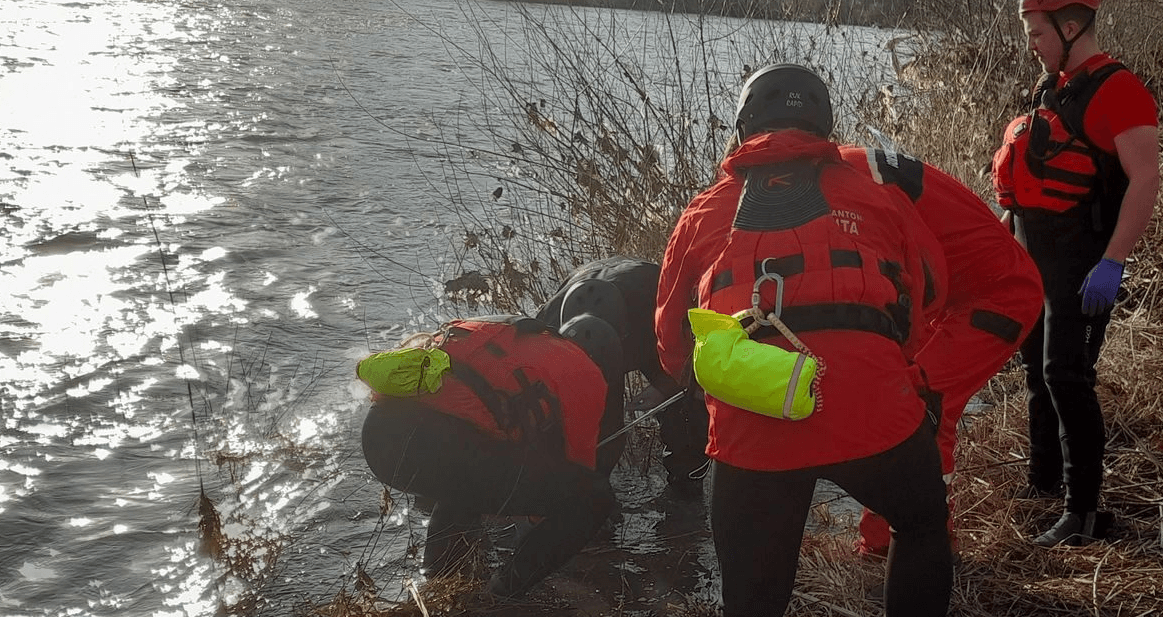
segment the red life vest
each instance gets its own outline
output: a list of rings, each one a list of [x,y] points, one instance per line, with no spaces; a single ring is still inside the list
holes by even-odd
[[[1102,150],[1085,136],[1083,121],[1087,107],[1101,85],[1113,74],[1126,68],[1121,64],[1113,60],[1072,78],[1063,88],[1055,89],[1053,77],[1044,77],[1035,94],[1036,107],[1028,114],[1014,119],[1005,129],[1002,147],[995,153],[992,166],[994,187],[1001,207],[1009,209],[1035,208],[1063,213],[1080,206],[1091,208],[1096,230],[1112,229],[1128,182],[1116,157]]]
[[[917,393],[925,384],[919,367],[913,363],[926,290],[923,260],[928,256],[938,278],[945,269],[940,245],[919,219],[907,196],[895,187],[877,184],[864,172],[842,161],[837,145],[806,132],[790,129],[752,136],[723,162],[724,178],[693,201],[683,213],[668,245],[660,279],[657,317],[660,358],[666,353],[667,367],[681,368],[679,336],[689,290],[694,289],[700,306],[728,314],[750,307],[758,267],[785,276],[783,315],[790,319],[800,306],[833,305],[834,320],[814,326],[807,320],[790,326],[811,352],[825,360],[827,369],[820,383],[823,404],[813,415],[793,423],[748,411],[709,396],[708,456],[739,468],[766,471],[797,469],[859,459],[888,450],[914,434],[925,416],[925,405]],[[759,186],[790,198],[763,200],[794,219],[771,218],[743,203],[756,198]],[[759,308],[770,311],[775,307],[775,284],[762,283]],[[761,341],[792,350],[785,337],[769,336]],[[798,165],[779,166],[797,161],[807,164],[803,177],[784,176],[802,169]],[[743,230],[737,223],[757,227],[787,227],[767,231]],[[907,316],[890,305],[912,306]],[[821,195],[828,214],[819,216]],[[901,291],[895,286],[898,266]],[[806,204],[794,197],[800,191]]]
[[[600,370],[577,345],[554,334],[538,321],[523,317],[505,317],[496,319],[455,320],[445,325],[437,339],[439,346],[451,357],[451,368],[445,375],[440,392],[422,396],[423,402],[442,412],[467,420],[497,439],[527,443],[560,451],[562,456],[590,468],[595,468],[599,426],[604,411],[607,386]]]
[[[699,305],[728,315],[751,307],[756,282],[766,275],[777,274],[785,280],[783,298],[792,300],[782,308],[780,319],[797,333],[828,329],[859,331],[875,334],[894,349],[904,345],[912,330],[912,296],[904,281],[900,255],[887,255],[872,241],[863,241],[860,230],[868,213],[858,208],[832,209],[819,186],[820,163],[809,160],[792,160],[749,170],[726,247],[700,283]],[[776,284],[765,283],[760,286],[760,307],[766,314],[776,307]],[[757,331],[753,337],[779,336],[771,327]],[[879,234],[881,230],[868,230],[865,235]],[[879,192],[879,188],[869,183],[871,190]]]

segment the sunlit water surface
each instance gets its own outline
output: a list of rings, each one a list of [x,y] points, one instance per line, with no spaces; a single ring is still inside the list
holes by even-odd
[[[449,207],[446,151],[430,139],[472,144],[485,138],[463,120],[480,111],[462,84],[482,77],[451,56],[455,44],[474,47],[463,6],[453,0],[338,2],[291,0],[212,3],[190,0],[71,2],[18,0],[0,10],[0,403],[0,615],[211,615],[226,605],[274,614],[334,595],[360,562],[370,569],[403,555],[409,541],[422,535],[423,518],[402,508],[380,518],[380,489],[362,466],[357,437],[367,393],[351,379],[355,360],[412,330],[445,319],[456,310],[437,300],[456,231]],[[618,536],[630,553],[657,553],[659,512],[638,508],[624,516]],[[226,540],[218,548],[201,546],[198,528],[203,488]],[[484,2],[471,10],[516,27],[519,22],[506,2]],[[635,501],[662,488],[648,479],[624,488]],[[653,23],[650,14],[622,14],[636,33]],[[474,182],[461,180],[469,198],[476,198]]]

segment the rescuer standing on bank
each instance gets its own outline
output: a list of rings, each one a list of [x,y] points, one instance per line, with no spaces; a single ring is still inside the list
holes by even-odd
[[[1019,6],[1030,49],[1046,72],[1034,91],[1033,109],[1006,126],[1003,145],[994,156],[993,173],[998,200],[1012,219],[1016,235],[1037,264],[1046,290],[1043,315],[1020,349],[1027,378],[1030,437],[1029,484],[1017,496],[1024,498],[1060,496],[1065,487],[1065,511],[1055,525],[1034,539],[1037,545],[1079,544],[1105,536],[1112,515],[1099,509],[1105,442],[1104,421],[1095,391],[1096,363],[1123,274],[1124,262],[1149,222],[1159,189],[1159,169],[1156,103],[1139,79],[1099,48],[1094,27],[1100,0],[1020,0]]]

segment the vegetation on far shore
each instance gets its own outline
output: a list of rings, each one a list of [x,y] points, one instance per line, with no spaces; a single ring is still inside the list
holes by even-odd
[[[673,0],[516,0],[522,2],[582,7],[609,8],[632,10],[643,10],[711,16],[775,20],[830,21],[837,24],[895,26],[911,22],[912,9],[918,4],[916,0]]]

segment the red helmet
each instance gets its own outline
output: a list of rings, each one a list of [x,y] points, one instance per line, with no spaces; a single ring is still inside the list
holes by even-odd
[[[1094,10],[1098,10],[1101,0],[1019,0],[1020,4],[1020,13],[1023,14],[1031,12],[1052,12],[1073,4],[1079,4]]]

